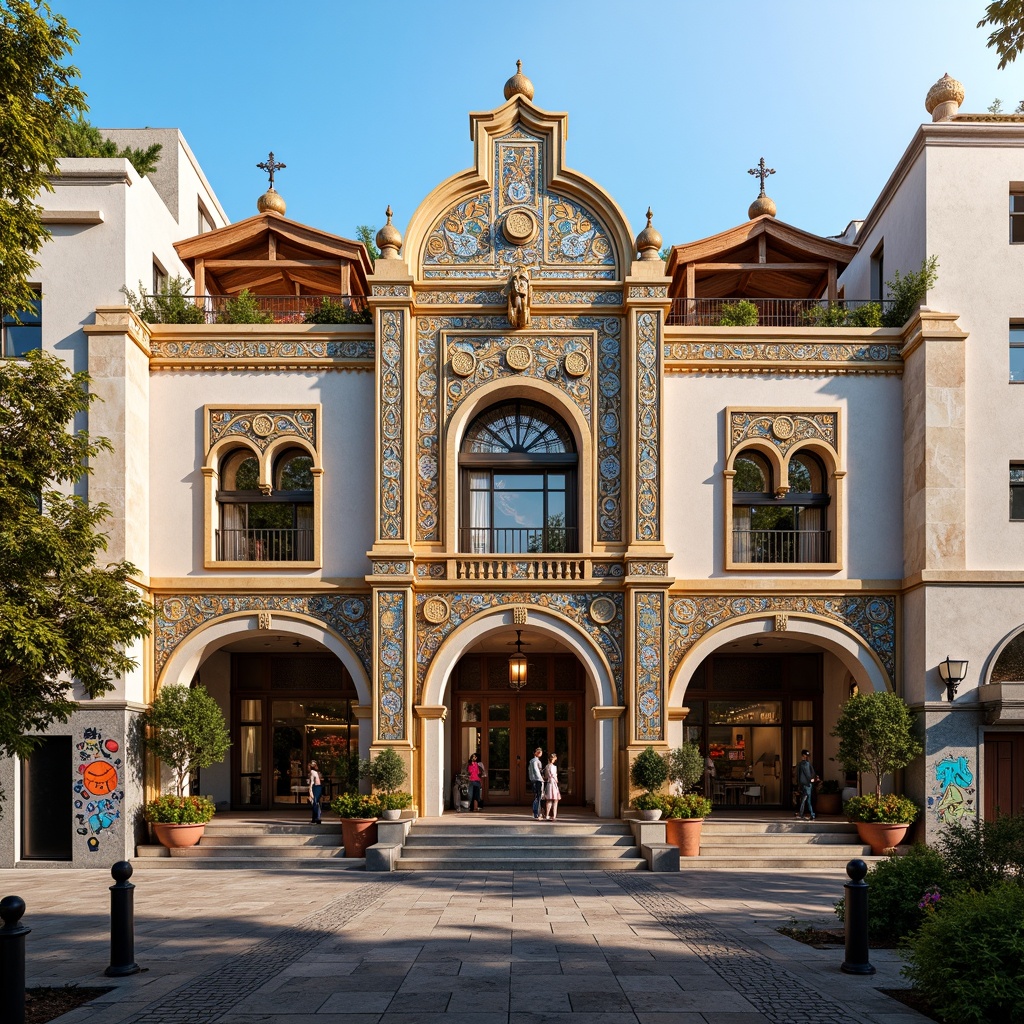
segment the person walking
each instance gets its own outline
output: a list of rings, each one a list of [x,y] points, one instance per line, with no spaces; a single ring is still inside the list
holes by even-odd
[[[321,825],[321,798],[323,790],[322,778],[319,772],[316,760],[309,762],[309,797],[311,804],[312,823]]]
[[[469,788],[470,810],[475,812],[479,810],[482,803],[482,781],[486,776],[485,766],[480,762],[478,754],[475,752],[470,755],[466,770],[469,780]]]
[[[558,806],[561,796],[557,779],[557,753],[551,752],[548,757],[548,763],[544,769],[544,798],[546,806],[546,819],[552,821],[556,820]]]
[[[797,783],[800,794],[800,802],[795,816],[806,821],[805,808],[809,812],[812,822],[816,817],[813,806],[813,785],[820,780],[810,761],[810,750],[801,750],[801,760],[798,766],[798,774]]]
[[[537,747],[528,765],[528,778],[533,790],[533,819],[540,819],[542,806],[544,778],[541,758],[543,753],[542,748]]]

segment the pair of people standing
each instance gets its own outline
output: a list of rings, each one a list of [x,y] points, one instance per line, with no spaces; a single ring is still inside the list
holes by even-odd
[[[534,819],[556,820],[558,806],[561,796],[557,779],[557,755],[552,751],[548,756],[547,765],[542,765],[543,749],[538,747],[528,765],[528,777],[534,792],[533,813]]]

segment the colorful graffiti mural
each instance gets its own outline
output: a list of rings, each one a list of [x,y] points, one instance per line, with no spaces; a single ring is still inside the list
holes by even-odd
[[[87,847],[90,852],[99,852],[101,834],[111,829],[121,815],[120,807],[124,797],[122,785],[122,759],[120,755],[120,744],[114,739],[105,739],[97,728],[89,728],[83,731],[83,739],[76,744],[77,758],[76,775],[73,785],[73,800],[77,834],[87,838]]]
[[[942,824],[960,820],[966,816],[975,814],[975,799],[974,776],[966,756],[953,757],[949,756],[936,762],[934,771],[936,794],[928,796],[928,808],[936,812],[938,819]]]

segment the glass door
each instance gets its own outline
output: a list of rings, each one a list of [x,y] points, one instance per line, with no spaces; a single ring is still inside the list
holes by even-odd
[[[264,793],[263,788],[263,701],[259,699],[243,699],[238,702],[238,732],[236,746],[236,755],[238,759],[238,769],[235,774],[236,788],[234,804],[241,808],[263,808]]]

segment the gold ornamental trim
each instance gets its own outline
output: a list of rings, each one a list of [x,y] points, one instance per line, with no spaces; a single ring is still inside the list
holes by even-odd
[[[510,346],[506,352],[506,361],[509,367],[518,372],[524,371],[530,367],[533,359],[533,353],[526,345],[516,345]]]

